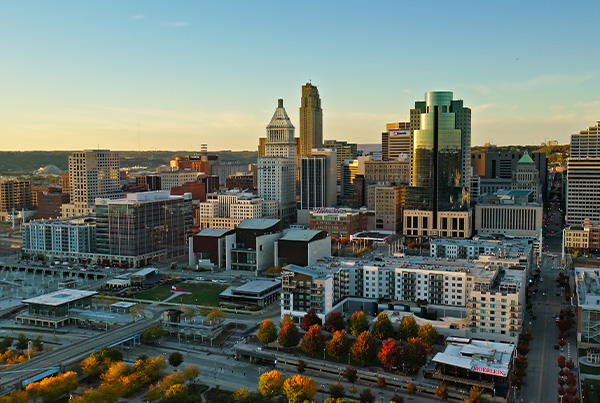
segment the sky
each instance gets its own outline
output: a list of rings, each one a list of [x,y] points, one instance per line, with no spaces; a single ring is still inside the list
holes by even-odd
[[[208,150],[255,150],[281,97],[299,136],[298,118],[302,85],[309,81],[318,87],[323,107],[324,138],[360,143],[379,143],[387,122],[408,120],[410,109],[429,91],[450,91],[472,109],[472,145],[539,144],[552,139],[566,145],[572,135],[600,121],[600,61],[598,24],[599,0],[571,2],[561,1],[318,1],[160,1],[156,0],[100,1],[14,1],[0,0],[0,150],[71,150],[97,148],[120,150],[200,150],[200,144],[208,144]]]

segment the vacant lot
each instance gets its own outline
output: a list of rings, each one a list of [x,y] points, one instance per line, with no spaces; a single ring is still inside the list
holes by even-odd
[[[171,288],[173,286],[188,290],[192,293],[189,294],[182,294],[168,301],[170,302],[183,304],[219,306],[219,295],[227,286],[222,284],[206,283],[194,283],[178,282],[173,284],[160,286],[156,288],[139,292],[135,298],[157,301],[162,301],[173,295]]]

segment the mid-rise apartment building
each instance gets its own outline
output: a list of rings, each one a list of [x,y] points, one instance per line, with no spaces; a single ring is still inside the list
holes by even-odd
[[[207,202],[199,203],[198,207],[196,220],[199,224],[200,228],[209,228],[232,229],[236,227],[243,221],[247,219],[263,217],[264,204],[264,200],[252,193],[240,191],[236,189],[225,190],[207,195]]]
[[[31,185],[29,181],[25,181],[8,179],[2,179],[0,182],[0,221],[7,221],[10,216],[11,221],[13,212],[18,213],[22,210],[32,210],[32,202]]]
[[[309,225],[310,229],[326,231],[333,239],[348,238],[353,234],[366,230],[366,217],[361,210],[328,208],[318,208],[310,212],[310,221]]]

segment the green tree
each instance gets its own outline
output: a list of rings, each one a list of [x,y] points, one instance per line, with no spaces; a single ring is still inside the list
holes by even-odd
[[[142,332],[142,339],[144,342],[151,343],[155,343],[163,336],[165,332],[160,326],[156,325],[153,325],[148,328]]]
[[[15,346],[17,349],[22,351],[27,349],[29,340],[24,333],[19,333],[17,337],[16,343]]]
[[[387,339],[394,336],[394,329],[392,324],[388,316],[382,311],[377,317],[377,318],[373,325],[373,335],[377,338],[381,340]]]
[[[315,353],[322,350],[324,348],[325,340],[319,325],[315,324],[310,327],[303,337],[301,345],[301,349],[308,353],[314,354]]]
[[[301,320],[300,327],[303,331],[308,331],[310,327],[314,325],[318,325],[320,326],[322,325],[322,321],[317,314],[315,308],[313,307],[305,314]]]
[[[324,328],[327,331],[331,333],[344,329],[344,319],[342,313],[338,311],[334,311],[328,315],[325,321]]]
[[[418,336],[418,331],[419,327],[412,315],[407,315],[409,316],[404,316],[400,324],[399,329],[399,339],[406,341],[410,339]]]
[[[426,323],[420,326],[419,326],[417,334],[419,339],[421,339],[423,343],[428,347],[432,347],[439,339],[439,335],[436,329],[429,323]]]
[[[269,344],[277,339],[277,330],[275,324],[270,320],[267,319],[262,321],[260,325],[256,335],[259,341],[260,341],[264,344]]]
[[[444,381],[441,381],[437,388],[436,387],[435,395],[437,399],[442,400],[447,400],[448,398],[448,392],[446,384]]]
[[[339,359],[348,355],[350,347],[350,343],[346,334],[345,330],[339,330],[334,333],[331,339],[327,342],[326,347],[328,354],[338,359]]]
[[[376,353],[375,346],[375,340],[370,331],[363,331],[358,337],[352,346],[351,351],[352,356],[355,360],[359,361],[364,365],[366,361],[373,359]]]
[[[367,318],[364,312],[360,311],[361,312],[354,312],[351,317],[348,323],[348,332],[356,337],[365,331],[369,330],[369,323]]]
[[[296,326],[293,322],[283,322],[278,336],[277,340],[280,345],[285,348],[289,348],[296,347],[300,340],[299,332]]]
[[[184,359],[184,358],[181,352],[172,352],[169,356],[168,361],[170,365],[176,368],[177,367],[183,363]]]
[[[123,354],[118,348],[114,347],[110,348],[104,347],[100,350],[99,355],[99,357],[104,361],[108,363],[122,361],[123,359]]]

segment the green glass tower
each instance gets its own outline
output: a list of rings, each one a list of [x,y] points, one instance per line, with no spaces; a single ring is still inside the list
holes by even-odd
[[[413,129],[411,164],[411,186],[407,191],[406,209],[433,211],[433,221],[437,222],[437,211],[446,211],[466,210],[469,205],[470,169],[470,150],[471,110],[463,106],[463,100],[453,100],[453,92],[427,92],[424,101],[415,102],[415,108],[411,110],[411,125]]]

